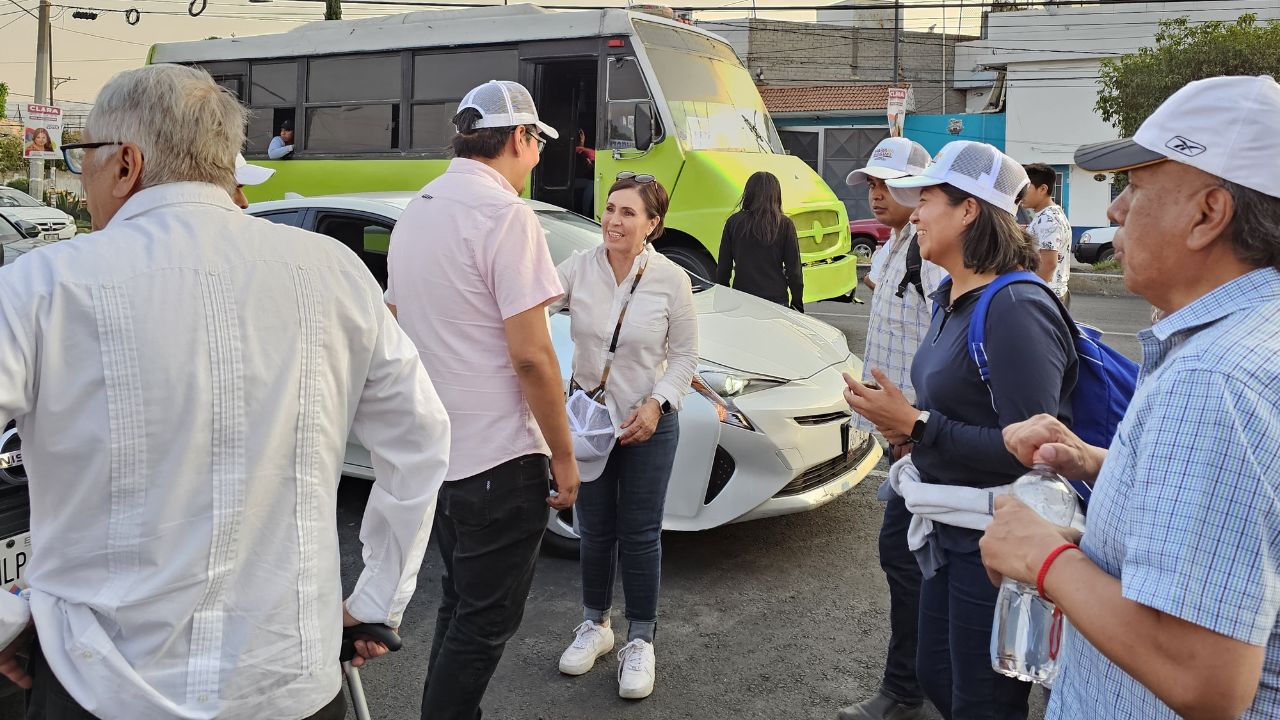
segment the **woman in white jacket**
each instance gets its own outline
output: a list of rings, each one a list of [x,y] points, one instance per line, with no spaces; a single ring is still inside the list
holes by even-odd
[[[689,274],[653,249],[651,243],[661,234],[668,203],[667,191],[652,176],[621,173],[611,188],[602,216],[604,244],[569,257],[558,268],[565,295],[551,308],[553,312],[568,306],[574,344],[573,383],[589,392],[603,387],[603,398],[615,428],[616,443],[606,457],[580,465],[582,484],[575,509],[579,534],[584,618],[560,661],[561,673],[581,676],[615,646],[610,614],[615,573],[620,563],[629,625],[626,645],[619,653],[619,695],[636,700],[652,693],[655,676],[654,640],[660,579],[661,531],[666,493],[679,435],[677,412],[690,385],[697,362],[697,323]]]

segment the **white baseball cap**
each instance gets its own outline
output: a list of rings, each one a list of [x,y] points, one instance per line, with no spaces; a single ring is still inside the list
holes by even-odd
[[[942,148],[920,175],[885,181],[898,204],[910,207],[918,205],[922,187],[949,184],[1016,216],[1020,194],[1029,181],[1023,166],[991,145],[973,141],[953,141]]]
[[[243,155],[238,153],[235,162],[235,177],[237,185],[244,186],[255,186],[264,183],[274,175],[275,170],[247,163]]]
[[[1280,174],[1277,170],[1277,159],[1280,155],[1280,85],[1270,76],[1224,76],[1190,82],[1164,101],[1140,126],[1133,138],[1081,146],[1075,153],[1075,164],[1088,171],[1118,172],[1170,160],[1189,165],[1215,176],[1273,197],[1280,197]]]
[[[919,175],[931,161],[928,151],[918,143],[902,137],[890,137],[881,141],[873,151],[866,167],[850,172],[846,178],[846,184],[854,186],[866,183],[868,176],[886,180]]]
[[[605,406],[593,400],[582,390],[575,390],[566,401],[566,409],[581,481],[595,480],[603,471],[616,441],[616,431],[608,410]]]
[[[525,87],[516,82],[492,80],[469,91],[459,105],[458,112],[468,108],[475,108],[481,115],[481,119],[475,123],[474,128],[502,128],[526,125],[536,125],[542,133],[553,139],[558,138],[558,132],[539,120],[537,110],[531,95]]]

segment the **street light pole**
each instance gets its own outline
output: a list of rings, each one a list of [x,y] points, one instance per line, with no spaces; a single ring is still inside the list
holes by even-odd
[[[38,15],[38,31],[34,99],[36,104],[45,105],[49,103],[50,43],[50,16],[51,0],[40,0]],[[43,202],[44,160],[32,158],[29,162],[29,191],[32,196]]]

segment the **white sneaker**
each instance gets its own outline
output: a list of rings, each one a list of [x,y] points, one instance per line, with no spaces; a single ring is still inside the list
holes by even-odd
[[[563,653],[559,662],[559,671],[572,677],[584,674],[592,669],[597,659],[609,653],[615,647],[615,638],[613,630],[607,625],[602,625],[589,621],[585,621],[574,630],[576,635],[575,640]]]
[[[626,699],[642,699],[648,697],[653,691],[656,672],[656,661],[653,644],[637,639],[630,642],[618,653],[619,667],[619,696]]]

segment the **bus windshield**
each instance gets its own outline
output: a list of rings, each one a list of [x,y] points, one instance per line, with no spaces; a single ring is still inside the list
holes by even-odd
[[[635,25],[664,94],[675,125],[674,133],[686,150],[720,150],[783,154],[780,140],[753,81],[732,50],[725,44],[700,34],[645,21],[636,21]]]

